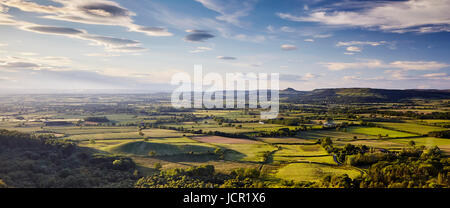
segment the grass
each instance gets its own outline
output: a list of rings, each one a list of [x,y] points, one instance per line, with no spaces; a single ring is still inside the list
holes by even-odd
[[[350,176],[348,177],[354,178],[360,175],[360,173],[358,170],[342,167],[337,167],[326,165],[311,163],[293,163],[285,166],[279,169],[275,176],[282,179],[288,180],[292,180],[296,182],[307,181],[314,181],[316,182],[321,180],[324,176],[329,175],[339,175],[346,174]]]
[[[59,126],[57,127],[44,127],[44,130],[48,130],[66,134],[66,135],[70,135],[91,134],[98,134],[117,133],[136,132],[139,130],[135,127],[111,127],[91,126],[87,127],[69,126]]]
[[[361,145],[365,145],[371,147],[387,149],[393,149],[391,150],[398,149],[405,147],[405,145],[404,144],[392,142],[393,141],[383,139],[383,140],[376,139],[372,139],[370,140],[362,140],[342,141],[333,141],[333,143],[337,146],[343,146],[346,144]],[[393,139],[391,140],[395,140],[397,139]]]
[[[159,129],[146,129],[142,130],[145,136],[140,136],[136,128],[115,128],[93,127],[83,127],[83,129],[74,129],[69,127],[67,129],[63,129],[59,128],[54,131],[61,132],[69,133],[71,134],[78,133],[77,135],[67,136],[66,139],[75,140],[88,140],[93,139],[97,140],[106,139],[138,139],[149,138],[158,137],[156,138],[163,137],[167,138],[172,137],[176,137],[191,136],[195,134],[178,132],[173,130]],[[108,133],[102,131],[107,131],[112,131]],[[89,134],[88,132],[93,132]],[[94,133],[99,132],[101,133]]]
[[[353,139],[356,135],[357,139],[375,139],[376,137],[372,135],[369,135],[352,132],[346,131],[348,132],[344,132],[333,130],[313,130],[315,131],[310,131],[302,132],[298,135],[300,138],[309,139],[317,139],[325,137],[330,137],[334,139],[339,139],[344,140]]]
[[[285,126],[277,124],[270,124],[248,123],[233,123],[234,127],[230,127],[226,125],[219,125],[215,122],[201,123],[185,122],[182,124],[171,124],[165,126],[174,127],[182,127],[186,129],[201,130],[205,133],[209,131],[216,131],[228,133],[243,133],[262,132],[266,132],[277,131],[282,128],[288,128],[292,130],[300,127],[296,126]]]
[[[375,123],[384,127],[395,129],[408,132],[414,133],[422,135],[426,134],[432,131],[441,131],[446,130],[448,129],[444,128],[433,126],[422,125],[414,123],[403,123],[385,122],[377,122]]]
[[[108,148],[109,152],[125,154],[129,154],[140,155],[148,156],[153,151],[156,155],[154,156],[167,156],[183,154],[191,154],[189,153],[198,154],[213,153],[216,147],[207,144],[195,142],[191,143],[162,143],[139,141],[133,141],[135,142],[130,142],[118,145]]]
[[[95,140],[95,142],[94,143],[90,143],[92,142],[86,140],[84,141],[79,142],[78,144],[83,147],[87,147],[92,148],[98,150],[107,152],[109,148],[110,148],[113,146],[122,144],[130,142],[134,142],[137,140],[131,139],[120,139],[118,140],[110,139],[108,140]]]
[[[195,135],[190,133],[185,133],[172,130],[162,129],[145,129],[141,131],[144,133],[144,137],[151,137],[149,138],[156,137],[175,137],[190,136]]]
[[[445,123],[447,124],[450,123],[450,120],[438,119],[427,119],[425,120],[420,120],[417,122],[422,122],[430,124],[434,124]]]
[[[320,163],[332,165],[336,165],[336,163],[333,158],[333,156],[327,155],[325,156],[321,156],[303,157],[294,157],[288,156],[290,157],[284,156],[274,156],[273,159],[276,162],[307,162]]]
[[[349,133],[353,133],[369,135],[376,136],[380,134],[383,136],[389,135],[387,136],[390,138],[409,137],[418,136],[414,134],[397,131],[387,129],[376,127],[351,127],[347,129]]]
[[[441,146],[450,145],[450,139],[439,138],[429,137],[418,137],[420,138],[415,138],[397,139],[393,139],[387,140],[396,143],[404,144],[408,144],[409,141],[414,141],[417,147],[423,145],[428,147],[435,146]]]
[[[276,150],[276,148],[267,144],[261,143],[259,144],[217,144],[217,146],[230,150],[232,151],[228,151],[225,155],[225,160],[243,161],[258,162],[262,162],[263,158],[262,154],[267,151],[272,151]]]
[[[309,139],[303,139],[291,137],[287,138],[273,138],[261,137],[263,138],[258,138],[262,141],[273,144],[282,143],[296,143],[307,144],[311,144],[315,143],[315,140]]]
[[[329,154],[319,145],[277,145],[282,148],[273,155],[275,156],[326,156]]]
[[[65,139],[74,140],[88,140],[92,139],[96,140],[113,139],[142,139],[145,137],[139,136],[140,135],[136,132],[127,132],[123,133],[109,133],[89,134],[85,134],[75,135],[67,137],[65,137]]]

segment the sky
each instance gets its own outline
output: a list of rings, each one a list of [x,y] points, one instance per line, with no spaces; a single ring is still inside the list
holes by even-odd
[[[367,1],[283,0],[150,0],[146,1],[130,0],[109,1],[105,0],[0,0],[0,91],[52,89],[63,90],[82,89],[118,89],[158,91],[176,88],[169,84],[173,74],[180,72],[193,73],[195,64],[202,64],[204,73],[215,72],[223,75],[228,72],[253,73],[280,73],[280,88],[292,87],[298,90],[309,90],[321,88],[360,87],[396,89],[450,89],[450,0]]]

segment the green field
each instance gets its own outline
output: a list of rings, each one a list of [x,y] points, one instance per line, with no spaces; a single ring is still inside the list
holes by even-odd
[[[292,180],[297,182],[306,181],[320,181],[324,176],[329,175],[339,175],[346,174],[350,176],[348,177],[354,178],[360,175],[360,171],[353,169],[326,165],[311,163],[293,163],[285,166],[279,169],[275,174],[276,177],[286,180]]]
[[[374,127],[350,127],[348,130],[349,133],[365,134],[366,135],[376,136],[380,134],[383,136],[389,135],[387,137],[391,138],[406,137],[411,137],[418,136],[414,134],[397,131],[382,128]]]
[[[314,144],[315,142],[315,140],[311,139],[304,139],[291,137],[287,138],[283,137],[279,138],[261,137],[263,138],[257,138],[260,140],[269,143],[273,144],[282,143],[300,144]]]
[[[214,165],[215,170],[221,174],[228,174],[239,168],[252,168],[260,173],[260,179],[274,187],[285,186],[292,183],[281,183],[280,179],[297,182],[319,182],[324,176],[348,174],[352,179],[371,166],[371,162],[346,164],[337,164],[334,156],[356,158],[355,154],[389,154],[383,162],[392,162],[391,158],[404,159],[401,150],[422,151],[409,145],[410,141],[414,141],[417,147],[423,145],[427,147],[438,146],[444,153],[440,159],[450,156],[450,139],[437,138],[425,136],[428,132],[449,130],[443,127],[450,122],[445,119],[446,113],[433,115],[432,119],[418,119],[429,115],[401,114],[412,109],[427,108],[422,112],[448,112],[448,101],[434,103],[428,102],[414,106],[409,103],[371,103],[351,105],[347,104],[304,104],[285,102],[281,108],[277,120],[265,120],[256,115],[257,111],[232,110],[176,109],[171,108],[169,99],[147,102],[147,96],[142,100],[134,102],[121,98],[112,103],[102,99],[94,99],[93,104],[79,97],[63,99],[65,104],[57,98],[43,106],[39,101],[37,107],[26,107],[20,102],[9,106],[0,117],[0,128],[25,132],[41,136],[52,134],[62,141],[76,144],[89,153],[131,158],[136,164],[137,174],[141,177],[158,175],[163,171],[175,168],[189,168],[206,165]],[[106,117],[113,122],[82,122],[85,117]],[[46,126],[44,121],[64,121],[73,123],[56,123],[46,125],[67,125],[65,126]],[[327,137],[331,138],[331,143],[318,143],[328,140],[318,140]],[[384,109],[394,110],[399,112],[380,112]],[[345,93],[339,95],[353,96],[353,92]],[[308,183],[299,183],[292,186],[300,186]],[[290,130],[281,132],[282,127]],[[326,125],[332,121],[333,125]]]
[[[330,155],[319,145],[277,145],[282,149],[277,151],[274,155],[275,156],[323,156]]]
[[[114,146],[107,149],[108,152],[124,154],[130,154],[148,156],[151,152],[155,152],[155,156],[167,156],[185,154],[199,154],[214,153],[215,147],[210,145],[196,142],[188,143],[162,143],[139,141],[130,142]]]
[[[262,143],[260,144],[215,144],[218,146],[226,149],[231,150],[226,153],[225,158],[227,160],[244,161],[257,162],[261,162],[263,161],[263,157],[262,155],[264,152],[277,150],[276,149],[276,148],[272,146]]]
[[[439,138],[429,137],[421,137],[417,138],[399,139],[394,139],[388,140],[391,142],[398,143],[402,144],[407,145],[409,141],[414,141],[417,147],[423,145],[427,147],[429,147],[438,146],[446,155],[450,155],[450,139]]]
[[[449,130],[444,128],[433,126],[422,125],[414,123],[403,123],[385,122],[377,122],[375,123],[384,127],[413,133],[417,134],[424,135],[432,131],[438,131]]]
[[[275,155],[274,157],[273,155],[273,160],[275,163],[278,162],[282,163],[301,162],[305,162],[310,163],[308,162],[317,163],[333,165],[336,165],[336,163],[333,158],[334,157],[329,155],[323,156],[300,156],[302,157],[296,156],[279,156]]]
[[[314,131],[309,131],[301,132],[297,135],[301,138],[314,140],[325,137],[330,137],[334,139],[343,140],[349,140],[354,139],[355,136],[358,139],[374,139],[377,137],[373,135],[371,135],[363,134],[355,132],[351,132],[349,131],[345,132],[333,130],[312,130]]]

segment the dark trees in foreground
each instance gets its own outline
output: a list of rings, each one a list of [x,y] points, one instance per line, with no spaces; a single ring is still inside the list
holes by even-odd
[[[0,187],[24,187],[55,188],[72,187],[70,188],[89,187],[133,187],[134,183],[137,179],[133,173],[135,170],[135,163],[129,158],[120,156],[96,154],[79,147],[72,143],[54,139],[46,136],[34,136],[14,131],[0,130]]]

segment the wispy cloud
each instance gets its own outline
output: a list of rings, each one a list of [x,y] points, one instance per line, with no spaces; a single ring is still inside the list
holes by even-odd
[[[237,26],[241,26],[241,22],[239,19],[243,17],[248,16],[251,11],[253,10],[254,6],[257,2],[257,0],[249,0],[245,1],[235,0],[225,0],[227,1],[219,0],[195,0],[203,5],[203,6],[220,14],[220,16],[217,16],[216,19],[230,23]]]
[[[89,34],[89,33],[83,30],[72,28],[51,26],[41,25],[36,25],[29,23],[25,23],[25,25],[19,27],[20,29],[28,31],[37,33],[55,35],[60,35],[80,39],[91,41],[93,45],[97,45],[104,46],[107,51],[114,52],[134,52],[145,51],[146,49],[140,46],[140,42],[138,41],[120,38],[96,35]]]
[[[383,31],[400,33],[409,32],[415,32],[424,33],[431,32],[450,31],[450,4],[448,0],[410,0],[408,1],[402,1],[386,2],[375,4],[368,2],[365,4],[370,4],[370,7],[362,7],[362,9],[344,10],[340,8],[333,9],[333,8],[315,10],[304,16],[298,16],[287,13],[276,13],[280,18],[292,21],[305,22],[316,22],[328,25],[333,25],[354,27],[358,27],[383,30]]]
[[[215,58],[223,60],[236,60],[237,58],[236,57],[226,56],[218,56]]]
[[[215,37],[214,35],[207,31],[203,30],[186,30],[189,34],[185,36],[184,40],[192,42],[203,42],[208,39]]]
[[[291,82],[307,81],[312,81],[310,80],[316,79],[322,77],[322,75],[318,74],[309,73],[309,72],[303,75],[291,74],[280,74],[280,78],[282,81]]]
[[[196,47],[194,50],[188,51],[191,53],[199,53],[209,51],[213,49],[209,47],[199,46],[200,47]]]
[[[337,71],[347,69],[353,69],[376,68],[384,68],[401,69],[405,71],[417,71],[436,70],[448,67],[450,66],[449,64],[433,61],[396,61],[389,63],[385,63],[379,60],[367,60],[369,61],[353,62],[336,62],[320,63],[331,71]]]
[[[7,25],[12,26],[25,31],[42,34],[57,35],[80,39],[90,41],[92,45],[97,45],[104,46],[107,51],[114,52],[135,52],[142,51],[147,50],[140,46],[140,42],[138,41],[120,38],[97,35],[91,34],[84,30],[75,28],[67,27],[63,27],[47,25],[42,25],[20,20],[15,20],[10,14],[0,13],[0,25]],[[32,2],[28,2],[31,4],[24,4],[28,6],[26,10],[26,11],[45,10],[53,7],[48,6],[41,7]]]
[[[297,50],[297,47],[294,45],[288,44],[284,44],[280,46],[282,50],[289,51],[293,50]]]
[[[11,72],[14,72],[22,70],[44,70],[42,69],[57,71],[65,70],[69,69],[69,66],[73,63],[70,59],[66,57],[48,56],[34,57],[36,56],[28,57],[7,56],[0,59],[0,69]]]
[[[344,42],[340,41],[335,45],[339,47],[342,46],[347,46],[364,45],[377,46],[387,44],[387,41],[352,41]]]
[[[430,74],[426,74],[422,75],[423,77],[430,78],[438,78],[447,77],[447,74],[445,73],[428,73]]]
[[[109,25],[125,27],[130,31],[143,33],[149,36],[172,36],[172,33],[168,32],[166,28],[151,26],[153,27],[139,25],[135,24],[132,18],[136,14],[112,1],[102,0],[91,1],[81,0],[73,0],[69,1],[63,0],[52,0],[52,1],[61,5],[62,6],[43,5],[33,2],[21,0],[4,0],[0,3],[6,6],[16,8],[26,12],[31,12],[44,14],[43,18],[87,24],[105,25]]]
[[[395,49],[395,42],[381,41],[350,41],[346,42],[340,41],[335,45],[338,47],[342,47],[342,46],[346,47],[346,50],[352,52],[361,52],[364,46],[371,46],[375,47],[377,46],[386,45],[391,49]]]
[[[350,46],[346,48],[347,51],[354,52],[361,52],[362,51],[361,48],[354,46]]]

